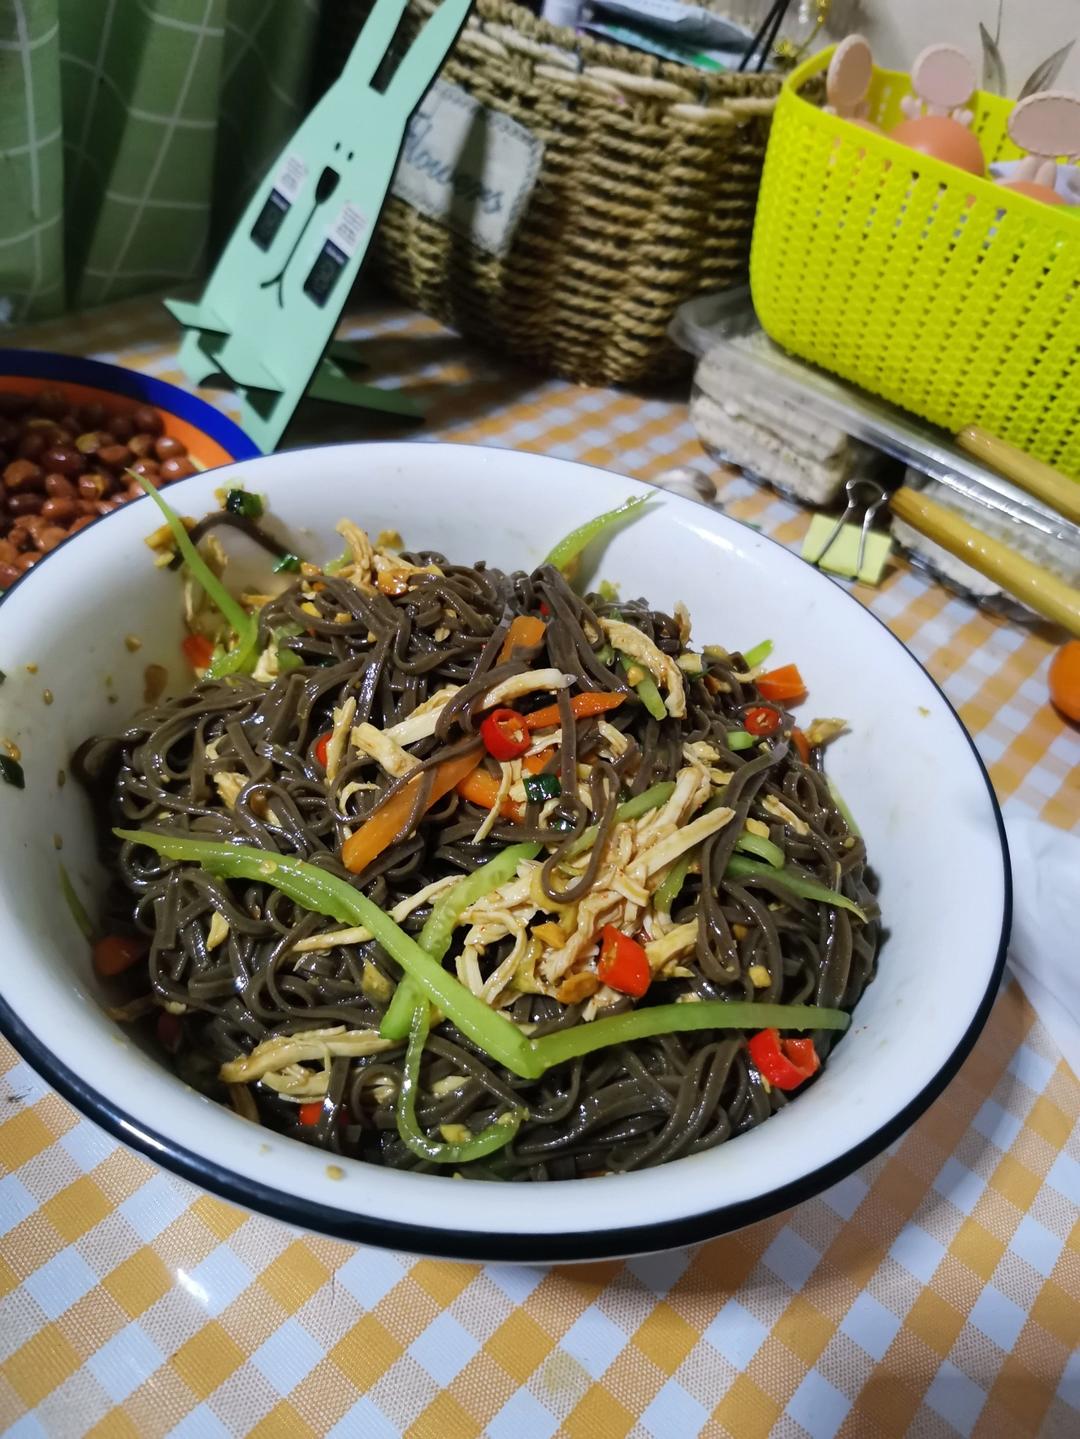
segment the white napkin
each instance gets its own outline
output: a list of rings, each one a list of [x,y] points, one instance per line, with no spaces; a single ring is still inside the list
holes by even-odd
[[[1015,817],[1006,822],[1014,885],[1014,911],[1009,963],[1026,996],[1074,1072],[1080,1077],[1080,835],[1069,834],[1034,819]]]

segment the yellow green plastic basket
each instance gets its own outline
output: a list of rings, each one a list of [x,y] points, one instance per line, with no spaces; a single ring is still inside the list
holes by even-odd
[[[975,423],[1080,479],[1080,208],[1049,206],[973,176],[825,112],[799,92],[829,65],[830,48],[793,71],[778,99],[763,174],[751,251],[751,286],[756,312],[765,331],[784,348],[954,432]],[[973,124],[988,162],[1019,155],[1005,131],[1012,101],[976,92]],[[911,88],[904,73],[876,70],[869,97],[869,117],[887,129],[904,118],[898,102]]]

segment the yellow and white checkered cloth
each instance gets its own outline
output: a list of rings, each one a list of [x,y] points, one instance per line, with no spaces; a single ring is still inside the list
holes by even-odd
[[[409,1258],[298,1234],[209,1198],[126,1151],[73,1111],[0,1043],[0,1421],[9,1436],[223,1436],[448,1439],[648,1439],[868,1436],[1074,1436],[1080,1429],[1080,1088],[1014,986],[1002,993],[975,1051],[944,1095],[905,1137],[845,1182],[788,1214],[689,1252],[566,1268],[458,1264]],[[702,458],[682,403],[566,386],[479,356],[426,320],[383,308],[345,328],[369,339],[377,379],[396,378],[419,391],[429,410],[424,436],[539,450],[648,477]],[[1007,810],[1033,812],[1062,827],[1080,826],[1077,736],[1046,705],[1046,636],[996,621],[902,567],[877,591],[858,591],[942,683],[976,740]],[[177,380],[168,320],[140,301],[109,313],[58,322],[25,338],[39,346],[85,351]],[[735,478],[722,491],[725,508],[794,546],[806,517]],[[290,440],[334,437],[324,417],[304,419]],[[339,411],[340,437],[380,424]]]

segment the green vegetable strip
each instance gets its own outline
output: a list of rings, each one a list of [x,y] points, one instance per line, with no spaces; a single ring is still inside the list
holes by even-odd
[[[434,1140],[420,1126],[415,1114],[421,1060],[428,1033],[428,1009],[426,1004],[418,1003],[412,1013],[410,1032],[404,1065],[404,1073],[396,1108],[397,1129],[402,1142],[419,1157],[438,1164],[452,1165],[466,1163],[486,1156],[505,1146],[515,1135],[528,1111],[520,1109],[511,1110],[467,1141],[459,1142],[442,1142]]]
[[[746,731],[737,730],[726,733],[724,737],[728,751],[737,752],[751,748],[755,743],[755,737]]]
[[[628,499],[621,505],[588,521],[571,532],[552,549],[544,562],[564,572],[580,555],[585,548],[605,531],[640,509],[646,502],[648,496],[636,496]]]
[[[523,843],[507,847],[492,860],[475,870],[437,900],[422,929],[418,943],[434,960],[441,961],[450,945],[454,928],[465,909],[516,877],[518,866],[522,861],[535,858],[542,847],[536,843]],[[407,975],[398,985],[380,1026],[380,1032],[384,1038],[401,1039],[408,1033],[413,1012],[422,996],[418,987]]]
[[[748,833],[740,835],[735,845],[736,849],[758,857],[775,869],[784,868],[786,857],[783,850],[771,840]]]
[[[743,652],[743,657],[749,669],[757,668],[769,657],[773,649],[773,642],[769,640],[764,640],[749,650]]]
[[[249,672],[255,668],[257,640],[257,624],[253,624],[253,628],[247,637],[241,636],[239,642],[232,648],[215,657],[205,673],[206,679],[216,679],[226,675],[241,672]]]
[[[155,488],[142,477],[129,470],[128,474],[136,480],[161,511],[175,539],[182,557],[196,579],[236,633],[242,642],[257,629],[257,623],[236,600],[209,567],[191,540],[181,519]]]
[[[615,812],[615,823],[623,822],[634,819],[666,803],[674,791],[675,785],[672,780],[656,784],[649,789],[619,805]],[[599,827],[594,825],[587,828],[577,840],[567,849],[565,857],[572,858],[591,849],[599,834]]]
[[[75,922],[87,941],[93,943],[95,936],[94,926],[82,902],[73,885],[65,866],[61,862],[58,866],[61,892]]]
[[[220,877],[270,883],[302,906],[345,923],[366,927],[385,951],[415,980],[428,999],[466,1035],[485,1050],[493,1060],[522,1077],[533,1078],[539,1076],[528,1040],[512,1023],[475,996],[376,905],[347,882],[307,862],[249,846],[198,840],[161,832],[115,830],[119,838],[143,845],[171,859],[192,861]]]
[[[798,897],[846,909],[865,922],[867,917],[863,910],[844,895],[787,869],[777,869],[739,855],[732,855],[725,873],[734,878],[745,877],[766,876]]]
[[[657,911],[670,915],[674,903],[682,889],[686,879],[691,861],[691,852],[686,852],[671,865],[663,880],[654,893],[654,906]]]
[[[813,1030],[846,1028],[850,1017],[841,1011],[822,1007],[714,1001],[656,1006],[598,1020],[531,1041],[452,976],[377,906],[345,881],[306,862],[248,846],[190,839],[161,832],[114,830],[120,839],[143,845],[169,858],[194,862],[220,877],[272,883],[278,890],[305,907],[344,923],[364,926],[447,1018],[486,1052],[492,1061],[525,1078],[535,1079],[552,1066],[608,1046],[655,1035],[709,1029],[756,1029]],[[855,909],[848,900],[815,884],[797,880],[805,896]],[[730,863],[779,878],[776,871],[737,856]]]
[[[829,792],[838,811],[845,822],[849,830],[854,836],[861,837],[861,832],[850,810],[832,779],[826,776],[826,781]]]
[[[650,715],[659,721],[667,718],[667,708],[656,684],[651,675],[647,675],[634,685],[635,691]],[[630,674],[633,668],[641,668],[640,663],[621,653],[619,657],[621,666],[626,673]]]
[[[746,1002],[705,1001],[694,1003],[662,1005],[631,1011],[552,1033],[532,1041],[542,1071],[558,1064],[608,1046],[668,1033],[715,1029],[843,1030],[849,1025],[849,1016],[843,1011],[824,1007]]]

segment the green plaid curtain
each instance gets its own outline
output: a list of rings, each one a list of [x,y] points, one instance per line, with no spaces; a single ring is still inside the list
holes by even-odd
[[[0,326],[193,280],[203,272],[208,250],[225,232],[264,170],[298,122],[308,100],[310,72],[318,22],[319,0],[0,0]]]

